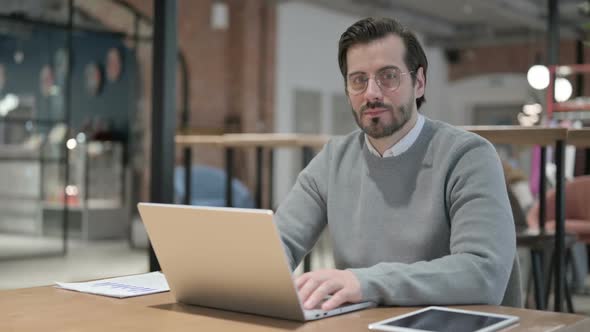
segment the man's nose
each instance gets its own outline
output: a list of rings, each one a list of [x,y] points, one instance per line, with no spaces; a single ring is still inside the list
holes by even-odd
[[[383,99],[382,98],[382,93],[381,89],[377,83],[375,79],[371,78],[368,79],[365,94],[366,99],[370,101],[379,100]]]

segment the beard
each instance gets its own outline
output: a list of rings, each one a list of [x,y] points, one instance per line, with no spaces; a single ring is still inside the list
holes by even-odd
[[[396,108],[392,105],[380,102],[368,103],[361,106],[359,113],[357,113],[353,108],[352,112],[357,124],[363,131],[366,134],[370,137],[376,139],[387,137],[392,135],[404,126],[410,119],[412,115],[412,104],[415,99],[411,98],[407,104],[403,104]],[[363,124],[361,119],[364,112],[368,109],[372,109],[373,108],[383,108],[390,113],[391,120],[390,124],[384,121],[383,117],[375,117],[367,124]]]

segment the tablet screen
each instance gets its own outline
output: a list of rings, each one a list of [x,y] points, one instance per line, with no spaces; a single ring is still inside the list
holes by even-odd
[[[388,322],[382,322],[380,326],[397,327],[420,330],[440,332],[471,332],[479,330],[507,320],[508,318],[488,316],[483,314],[449,311],[432,308],[400,319],[395,319]]]

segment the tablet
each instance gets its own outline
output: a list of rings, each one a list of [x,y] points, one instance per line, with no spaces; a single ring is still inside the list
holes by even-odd
[[[519,318],[515,316],[495,314],[484,312],[456,309],[432,306],[368,325],[369,329],[373,330],[403,332],[416,332],[420,331],[437,332],[488,332],[495,331],[513,324],[519,321]]]

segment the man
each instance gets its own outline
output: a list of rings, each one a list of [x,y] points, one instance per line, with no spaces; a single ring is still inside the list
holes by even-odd
[[[303,274],[295,282],[304,307],[311,310],[321,304],[322,309],[329,310],[345,302],[372,301],[386,305],[466,304],[473,303],[520,306],[520,287],[515,256],[515,231],[500,162],[494,147],[481,137],[420,115],[417,110],[424,101],[428,61],[415,35],[393,20],[368,18],[355,23],[342,34],[339,43],[339,63],[353,115],[360,129],[346,136],[331,140],[300,174],[295,185],[280,206],[275,220],[293,270],[312,248],[324,228],[329,227],[337,269],[315,271]],[[330,299],[320,304],[330,294]]]

